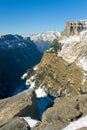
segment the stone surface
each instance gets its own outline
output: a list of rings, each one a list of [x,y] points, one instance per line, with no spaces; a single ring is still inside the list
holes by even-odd
[[[84,128],[76,129],[79,130],[87,130],[87,127],[82,127]]]
[[[82,31],[86,30],[87,28],[87,20],[81,20],[79,21],[67,21],[66,24],[65,29],[63,33],[64,34],[67,36],[73,35],[77,35]]]
[[[34,91],[33,91],[30,89],[31,90],[27,90],[23,92],[18,94],[18,95],[5,99],[0,100],[0,127],[4,125],[5,124],[14,117],[18,116],[19,117],[24,117],[29,116],[33,118],[38,118],[38,110],[36,102],[36,97]]]
[[[76,96],[72,98],[59,98],[55,100],[54,105],[53,107],[47,109],[46,112],[45,111],[42,118],[42,122],[41,125],[32,129],[33,130],[51,130],[49,129],[54,130],[60,130],[64,128],[71,122],[77,120],[83,116],[87,115],[87,95],[82,95],[80,96]]]
[[[30,128],[26,121],[21,118],[17,117],[15,118],[10,121],[4,126],[1,128],[0,129],[1,130],[30,130]]]
[[[31,76],[29,72],[28,74],[27,81],[28,81],[34,77],[34,80],[32,80],[32,83],[30,81],[30,85],[31,84],[35,84],[35,89],[39,88],[43,89],[46,93],[56,97],[68,97],[68,96],[72,97],[76,95],[87,93],[87,30],[82,32],[77,36],[72,36],[68,37],[64,36],[59,39],[58,42],[56,39],[54,43],[55,44],[52,44],[50,48],[45,52],[41,61],[38,65],[38,69],[36,71],[35,70]],[[60,45],[62,45],[62,48],[60,48]]]

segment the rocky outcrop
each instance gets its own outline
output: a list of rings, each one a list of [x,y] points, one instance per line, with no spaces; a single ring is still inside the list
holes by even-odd
[[[46,112],[45,111],[42,118],[42,122],[39,127],[36,127],[31,130],[51,130],[49,129],[54,130],[60,130],[64,128],[69,124],[70,124],[70,122],[77,120],[83,116],[87,115],[87,95],[82,95],[80,96],[76,96],[72,98],[59,98],[55,100],[54,105],[53,107],[49,108],[48,108]]]
[[[0,129],[1,130],[30,130],[30,128],[26,121],[21,118],[17,117],[15,118],[14,118],[10,121],[4,126],[1,128]]]
[[[0,127],[4,125],[10,120],[14,117],[24,117],[29,116],[33,118],[38,118],[38,110],[36,102],[36,97],[34,91],[33,92],[30,88],[30,90],[27,90],[15,96],[5,99],[0,100]]]
[[[67,21],[66,24],[65,29],[63,33],[64,35],[68,36],[73,35],[77,35],[82,31],[86,30],[87,28],[87,20],[81,20],[79,21]]]

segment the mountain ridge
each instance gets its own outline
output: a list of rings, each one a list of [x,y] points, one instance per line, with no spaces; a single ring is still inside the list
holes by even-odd
[[[4,96],[6,97],[11,96],[12,93],[14,89],[16,89],[20,83],[21,78],[20,80],[20,78],[23,73],[29,68],[30,68],[39,62],[42,56],[42,55],[38,50],[36,46],[33,42],[33,41],[30,40],[30,38],[23,38],[23,37],[19,35],[15,35],[9,34],[10,35],[5,35],[0,37],[0,98],[4,98]]]
[[[76,34],[72,36],[61,35],[61,37],[57,38],[49,48],[44,54],[42,59],[40,63],[37,66],[38,70],[37,68],[35,75],[30,74],[35,78],[32,80],[30,75],[28,71],[28,75],[29,74],[27,77],[27,83],[31,85],[31,87],[34,82],[35,89],[40,88],[42,88],[47,94],[51,94],[53,96],[57,96],[55,97],[62,96],[73,96],[81,94],[87,92],[87,73],[87,69],[86,65],[87,65],[86,59],[87,59],[86,53],[87,49],[87,30],[83,30],[85,31],[81,31],[77,36]],[[33,71],[35,70],[31,70]],[[31,72],[33,73],[35,72]]]
[[[61,36],[61,33],[57,31],[48,31],[46,32],[40,33],[33,35],[30,36],[30,39],[33,40],[40,52],[43,52],[47,50],[50,45],[53,41],[55,39]]]

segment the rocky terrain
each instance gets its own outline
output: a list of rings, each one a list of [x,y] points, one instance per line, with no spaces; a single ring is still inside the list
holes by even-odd
[[[34,91],[33,92],[30,88],[29,90],[25,90],[25,91],[15,96],[8,98],[0,100],[0,127],[7,123],[9,121],[14,117],[24,117],[29,116],[33,118],[37,118],[38,120],[39,116],[39,113],[36,101],[36,97]]]
[[[61,36],[61,33],[57,31],[47,31],[49,32],[45,32],[33,35],[30,36],[31,40],[33,40],[40,52],[42,52],[42,53],[47,50],[50,45],[53,41],[55,39],[56,39]]]
[[[30,128],[27,122],[21,118],[20,117],[16,117],[11,120],[5,125],[1,128],[0,129],[1,130],[30,130]]]
[[[7,99],[0,100],[0,122],[1,130],[9,130],[7,129],[16,130],[30,130],[28,129],[35,130],[86,130],[87,128],[87,31],[84,24],[80,25],[78,21],[74,21],[72,25],[73,29],[73,33],[64,30],[61,36],[54,40],[50,46],[45,52],[40,62],[40,63],[28,70],[23,74],[21,78],[26,80],[25,85],[25,86],[29,87],[29,89],[15,96],[7,98]],[[76,29],[77,31],[77,25],[82,28],[78,29],[78,33],[74,30]],[[83,24],[83,21],[79,21],[82,22]],[[85,23],[86,25],[86,20]],[[31,119],[34,118],[36,119]]]
[[[79,20],[77,21],[67,21],[66,24],[65,29],[63,33],[64,35],[69,36],[73,35],[77,35],[82,31],[86,30],[87,28],[87,20]]]
[[[87,52],[87,31],[83,31],[78,35],[71,36],[69,37],[63,36],[58,39],[56,39],[50,47],[45,53],[40,63],[40,64],[37,65],[37,70],[32,69],[32,73],[27,72],[27,79],[26,83],[30,84],[32,87],[32,83],[34,83],[35,89],[40,88],[42,88],[46,93],[56,97],[63,97],[72,96],[70,97],[77,95],[87,93]],[[33,75],[33,80],[32,78]]]
[[[0,98],[3,98],[11,96],[14,90],[19,86],[21,86],[20,78],[21,76],[25,71],[33,66],[39,62],[42,56],[42,55],[38,50],[34,43],[29,39],[31,38],[24,38],[21,36],[17,35],[13,35],[9,34],[10,35],[5,35],[0,37]]]
[[[71,124],[70,123],[82,118],[84,118],[87,114],[87,95],[82,95],[80,96],[76,96],[72,98],[59,98],[55,99],[53,107],[49,108],[48,108],[46,112],[44,112],[42,119],[42,123],[37,127],[31,129],[34,130],[51,130],[49,129],[53,130],[76,130],[83,127],[84,126],[80,126],[81,123],[84,124],[82,125],[86,124],[85,126],[87,130],[87,121],[86,119],[86,123],[82,123],[83,122],[79,123],[79,125],[74,128],[73,129],[73,125],[71,128],[67,129],[66,129],[67,125]]]

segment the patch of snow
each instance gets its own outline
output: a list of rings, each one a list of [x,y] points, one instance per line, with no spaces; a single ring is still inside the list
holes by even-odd
[[[64,44],[65,46],[66,44],[71,45],[73,43],[80,42],[80,36],[69,36],[71,37],[66,37],[59,41],[59,42]]]
[[[84,84],[86,82],[87,78],[87,72],[83,71],[83,75],[82,79],[81,84]]]
[[[28,89],[32,88],[33,90],[35,87],[35,82],[31,82],[30,84],[30,88]]]
[[[86,39],[87,37],[87,30],[83,31],[80,33],[80,41],[82,41]]]
[[[53,47],[52,47],[47,50],[45,51],[47,52],[51,52],[53,49]]]
[[[26,122],[27,120],[27,122],[31,128],[37,126],[40,122],[40,121],[33,119],[30,117],[22,117]]]
[[[74,36],[66,37],[64,37],[58,41],[62,44],[62,49],[59,53],[58,51],[58,56],[62,57],[63,59],[70,63],[74,62],[78,57],[80,53],[82,50],[83,48],[83,52],[86,52],[87,48],[85,39],[86,41],[87,38],[87,30],[82,32],[77,36],[75,34]],[[83,66],[84,70],[87,70],[87,64],[85,60],[86,59],[82,59],[79,64],[82,66]]]
[[[28,74],[26,73],[22,75],[21,79],[25,79],[26,78]]]
[[[72,122],[66,127],[63,129],[61,130],[75,130],[85,127],[87,127],[87,116],[86,116],[84,117],[83,117],[76,121]]]
[[[29,86],[29,89],[32,89],[30,88],[35,89],[35,82],[36,74],[32,76],[28,79],[27,79],[25,84],[27,85],[25,86]]]
[[[33,75],[30,79],[26,80],[26,85],[27,85],[31,86],[28,88],[35,88],[35,81],[33,81],[31,80],[35,78],[34,77]]]
[[[87,59],[84,57],[80,59],[78,63],[78,65],[82,67],[84,71],[87,71]]]
[[[62,45],[62,49],[59,53],[58,51],[58,56],[62,57],[64,60],[70,63],[74,62],[77,57],[79,53],[78,49],[75,51],[74,51],[77,46],[76,46],[80,41],[80,37],[78,36],[71,36],[69,37],[65,37],[61,40],[59,41]]]
[[[46,97],[47,95],[45,91],[43,90],[45,89],[43,89],[39,87],[39,88],[35,90],[36,96],[37,98]]]
[[[36,71],[37,69],[38,71],[38,67],[36,66],[32,69]]]

